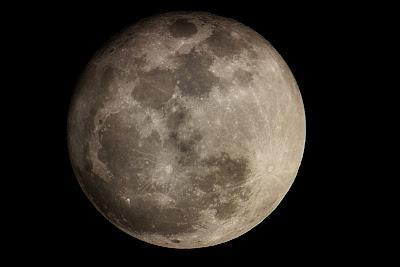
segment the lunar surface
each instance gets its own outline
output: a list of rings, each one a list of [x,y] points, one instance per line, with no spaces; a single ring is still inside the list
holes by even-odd
[[[71,102],[68,127],[69,151],[73,169],[84,192],[97,209],[117,227],[136,238],[155,245],[174,248],[194,248],[210,246],[231,240],[250,230],[268,216],[277,206],[289,189],[295,178],[302,158],[305,141],[305,117],[302,99],[294,77],[282,58],[264,38],[251,29],[233,20],[206,13],[168,13],[148,18],[125,29],[95,54],[82,75]]]

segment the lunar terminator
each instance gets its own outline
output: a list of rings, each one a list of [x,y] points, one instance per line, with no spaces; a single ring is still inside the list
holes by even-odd
[[[289,189],[295,178],[302,158],[305,141],[305,116],[301,96],[294,77],[282,58],[264,38],[249,28],[233,20],[202,12],[180,12],[162,14],[145,19],[129,27],[115,37],[93,56],[82,75],[71,102],[68,126],[69,151],[73,170],[84,192],[97,209],[111,222],[125,232],[141,240],[160,246],[175,248],[194,248],[211,246],[231,240],[247,232],[268,216],[277,206]]]

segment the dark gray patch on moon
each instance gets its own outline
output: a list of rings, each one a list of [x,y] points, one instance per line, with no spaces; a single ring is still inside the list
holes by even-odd
[[[144,20],[122,32],[95,56],[83,74],[71,103],[68,128],[69,151],[73,169],[82,188],[90,200],[102,214],[122,230],[142,240],[162,246],[178,248],[191,248],[209,246],[228,241],[248,231],[268,215],[277,205],[292,183],[299,166],[304,146],[305,131],[304,108],[294,79],[284,62],[270,45],[256,33],[239,23],[206,13],[169,13]]]
[[[151,199],[143,198],[136,198],[131,206],[132,208],[126,211],[125,217],[128,218],[127,227],[134,229],[133,232],[139,234],[159,234],[168,236],[185,233],[189,233],[195,231],[194,226],[197,222],[199,217],[198,212],[195,212],[193,208],[188,210],[184,202],[179,202],[180,204],[175,207],[160,207],[157,202]],[[154,220],[154,216],[157,216],[157,220]]]
[[[207,194],[206,198],[193,196],[189,199],[184,199],[181,194],[176,196],[176,207],[160,207],[158,202],[151,198],[139,198],[131,199],[131,207],[128,211],[122,210],[121,216],[129,220],[121,224],[139,234],[154,234],[171,235],[195,232],[194,226],[199,224],[202,210],[209,208],[210,204],[214,206],[216,212],[215,216],[219,219],[228,219],[236,213],[238,206],[235,200],[236,196],[242,200],[248,199],[248,192],[242,191],[239,185],[245,182],[249,175],[248,160],[243,157],[235,159],[223,151],[219,156],[213,156],[200,160],[192,147],[202,139],[199,131],[195,129],[188,139],[184,140],[179,137],[179,131],[189,118],[184,110],[178,110],[173,116],[169,117],[168,126],[171,131],[171,143],[175,145],[178,150],[178,161],[181,166],[195,170],[191,173],[187,173],[193,187],[198,188]],[[142,181],[138,174],[148,178],[154,167],[152,159],[145,156],[154,154],[161,149],[160,139],[157,133],[153,132],[149,137],[141,139],[143,144],[139,147],[137,142],[140,138],[134,124],[126,124],[124,116],[136,111],[131,111],[110,115],[104,123],[99,139],[102,147],[98,155],[100,160],[106,163],[108,168],[114,177],[120,177],[120,181],[115,181],[127,190],[140,194],[146,181]],[[220,192],[214,192],[214,186],[219,186],[224,189],[232,188],[231,193],[231,200],[227,202],[220,202]],[[146,188],[146,193],[164,192],[155,186]],[[155,215],[159,220],[154,220]],[[126,140],[126,136],[131,137]]]
[[[178,163],[184,166],[188,164],[193,165],[197,161],[198,157],[193,147],[202,139],[202,137],[199,130],[194,128],[189,131],[190,132],[189,136],[184,139],[179,135],[182,129],[190,119],[189,115],[186,109],[176,104],[172,106],[175,108],[175,112],[172,112],[169,116],[167,120],[167,126],[169,130],[169,143],[173,144],[178,150],[177,156],[178,160]]]
[[[138,175],[144,173],[150,168],[154,167],[152,161],[147,157],[145,157],[143,153],[152,154],[160,150],[160,138],[158,132],[152,132],[150,136],[142,139],[140,145],[137,141],[140,137],[139,133],[134,124],[126,124],[125,119],[126,113],[121,112],[119,113],[110,115],[104,123],[99,135],[99,139],[101,146],[98,156],[99,160],[105,163],[113,176],[121,179],[125,179],[129,180],[129,189],[136,191],[140,189]],[[131,138],[126,139],[126,135]]]
[[[187,38],[197,33],[197,29],[196,25],[190,22],[186,19],[176,19],[178,20],[174,21],[170,27],[170,31],[172,36],[176,38],[186,37]]]
[[[188,96],[197,96],[195,97],[206,96],[211,90],[213,85],[215,85],[219,80],[209,69],[213,61],[212,57],[207,54],[201,54],[198,52],[192,50],[190,53],[176,56],[177,60],[180,64],[179,68],[175,72],[175,76],[177,81],[179,81],[179,87],[183,95]]]
[[[221,57],[232,57],[241,53],[245,49],[249,51],[251,56],[253,57],[255,56],[254,52],[249,44],[242,39],[234,38],[229,31],[218,29],[213,31],[213,33],[206,41],[206,43],[211,50],[216,56]]]
[[[236,185],[244,181],[247,177],[249,173],[248,162],[246,158],[242,157],[236,159],[232,159],[230,155],[222,151],[218,157],[214,156],[208,158],[203,161],[205,165],[207,170],[211,170],[207,184],[226,186],[228,184]]]
[[[115,80],[116,78],[116,72],[115,68],[108,66],[105,69],[101,78],[100,86],[106,90],[110,87]]]
[[[139,83],[132,92],[132,97],[143,105],[152,107],[152,108],[157,110],[162,108],[167,101],[171,98],[174,93],[176,82],[171,71],[157,68],[151,71],[143,72],[139,73]]]
[[[175,92],[175,86],[179,89],[183,96],[206,97],[211,90],[213,85],[217,84],[219,80],[209,69],[213,61],[211,56],[205,54],[201,54],[195,51],[191,51],[189,54],[175,55],[174,58],[178,65],[177,69],[173,71],[169,70],[165,70],[157,68],[153,70],[139,72],[139,83],[132,92],[132,97],[145,106],[149,106],[157,110],[162,108]]]
[[[230,189],[231,198],[229,202],[223,203],[220,200],[219,194],[216,194],[216,197],[211,200],[211,202],[215,204],[217,218],[222,219],[227,219],[237,212],[237,205],[234,200],[238,198],[242,200],[247,200],[249,197],[249,191],[243,189],[239,186],[242,184],[249,178],[250,171],[247,158],[242,157],[234,159],[228,154],[222,151],[219,156],[211,156],[201,161],[199,165],[201,167],[194,173],[192,173],[192,183],[202,190],[204,192],[213,192],[214,186],[219,186],[225,190]],[[208,200],[203,204],[207,205]]]
[[[253,78],[253,74],[250,72],[240,68],[237,70],[236,70],[233,76],[238,83],[243,86],[247,85],[251,82]]]

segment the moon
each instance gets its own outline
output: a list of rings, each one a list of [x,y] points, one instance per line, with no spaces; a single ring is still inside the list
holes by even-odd
[[[305,145],[305,112],[300,92],[290,69],[270,43],[253,30],[234,20],[202,12],[174,12],[150,17],[126,28],[95,54],[82,74],[71,101],[68,122],[68,144],[71,163],[78,181],[86,195],[100,213],[121,230],[138,239],[159,246],[184,249],[212,246],[231,240],[247,232],[267,217],[278,205],[290,188],[299,169]]]

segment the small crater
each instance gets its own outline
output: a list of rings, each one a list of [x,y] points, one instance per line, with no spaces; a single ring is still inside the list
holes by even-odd
[[[180,243],[181,241],[177,239],[172,239],[171,242],[176,243]]]
[[[186,19],[177,19],[176,21],[169,26],[169,30],[172,36],[176,38],[188,38],[197,33],[197,28],[195,24],[190,22]]]
[[[137,68],[141,68],[144,67],[147,62],[145,56],[141,56],[139,57],[135,57],[133,60],[133,64],[137,66]]]
[[[247,85],[251,82],[253,78],[253,74],[251,72],[241,69],[237,69],[239,70],[236,70],[233,76],[236,81],[241,85]]]

